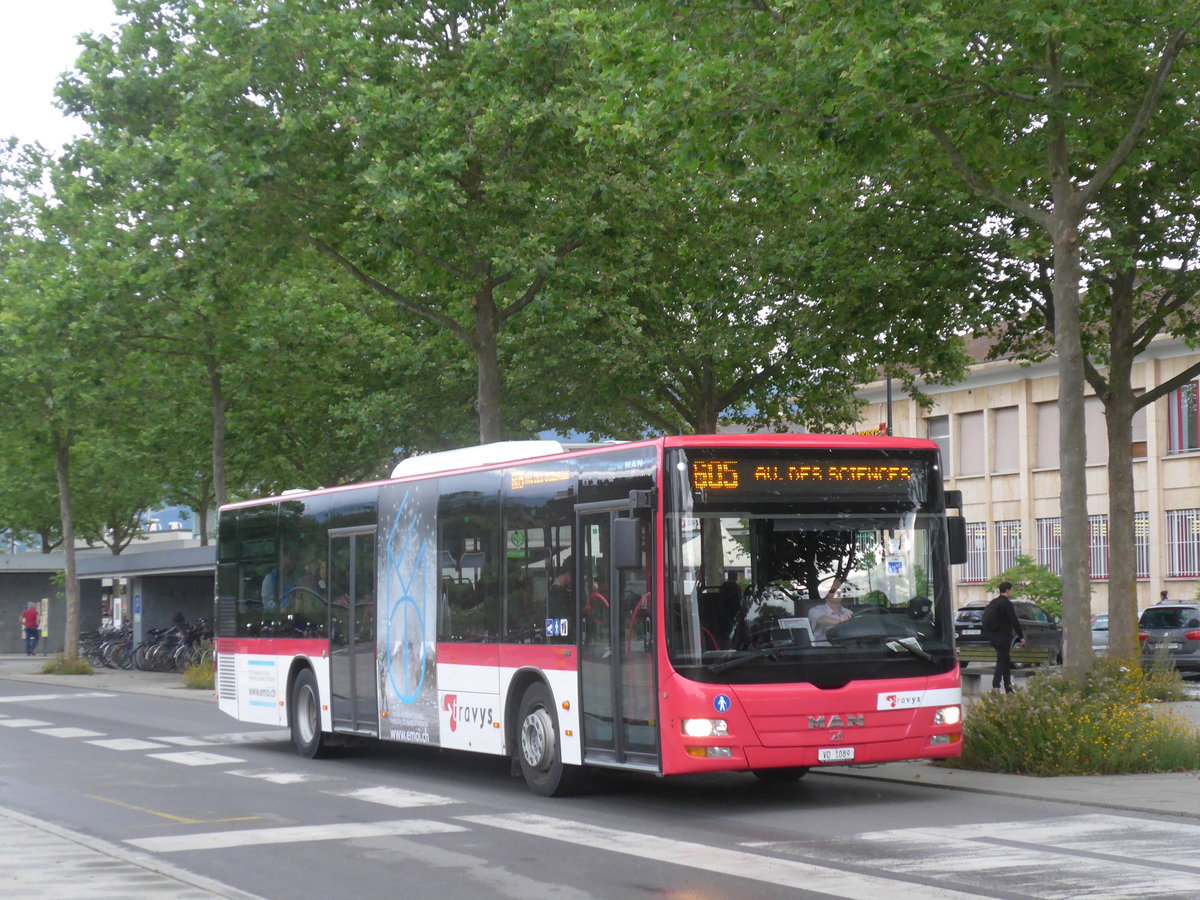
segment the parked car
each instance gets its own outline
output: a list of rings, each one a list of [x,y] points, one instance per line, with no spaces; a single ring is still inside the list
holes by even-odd
[[[1179,671],[1200,671],[1200,604],[1182,603],[1160,603],[1144,609],[1138,623],[1144,637],[1142,641],[1143,663],[1148,662],[1161,654],[1167,655]]]
[[[1030,649],[1041,648],[1051,648],[1054,652],[1054,661],[1062,663],[1062,630],[1060,620],[1031,601],[1014,599],[1013,603],[1026,640],[1025,646]],[[955,621],[957,643],[962,646],[989,644],[981,632],[981,619],[989,601],[982,600],[969,603],[958,609]]]
[[[1103,656],[1107,654],[1108,644],[1108,616],[1104,614],[1091,616],[1091,633],[1093,653],[1097,656]]]

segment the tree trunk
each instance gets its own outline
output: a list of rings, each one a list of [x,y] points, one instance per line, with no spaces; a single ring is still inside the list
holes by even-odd
[[[64,570],[66,609],[65,615],[64,658],[70,662],[79,658],[79,646],[80,597],[76,566],[75,543],[75,528],[73,518],[70,482],[70,436],[56,433],[54,437],[56,479],[58,488],[64,550]]]
[[[1108,446],[1109,538],[1109,634],[1108,657],[1136,663],[1140,652],[1137,624],[1135,522],[1135,505],[1131,447],[1133,408],[1131,392],[1114,385],[1111,400],[1106,409]]]
[[[498,349],[498,319],[491,289],[485,288],[476,293],[474,306],[475,318],[475,339],[473,343],[477,365],[477,396],[480,443],[484,444],[504,440],[504,435],[500,408],[502,391]]]
[[[225,466],[225,446],[227,405],[223,393],[221,369],[214,355],[210,355],[208,361],[212,423],[212,465],[214,502],[218,508],[228,502]]]
[[[1135,520],[1135,504],[1132,462],[1132,422],[1136,407],[1132,384],[1133,348],[1132,294],[1135,276],[1131,272],[1112,286],[1113,293],[1109,317],[1110,361],[1106,385],[1093,378],[1093,384],[1105,405],[1108,451],[1109,537],[1109,635],[1108,656],[1135,665],[1140,653],[1137,622]]]

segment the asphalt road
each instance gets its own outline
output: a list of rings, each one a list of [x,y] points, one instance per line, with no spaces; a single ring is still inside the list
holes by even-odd
[[[532,796],[503,760],[393,745],[373,745],[332,760],[307,761],[295,755],[284,731],[250,727],[223,716],[210,703],[0,680],[0,805],[31,826],[1,840],[0,893],[5,896],[80,896],[77,876],[42,861],[39,871],[24,871],[20,893],[4,887],[23,872],[19,840],[41,848],[60,835],[98,843],[150,875],[177,879],[154,896],[471,898],[702,898],[706,900],[789,897],[1194,897],[1199,870],[1200,821],[1063,802],[816,772],[790,788],[765,787],[746,775],[674,779],[610,776],[581,797],[549,800]],[[151,897],[151,888],[105,892],[94,869],[86,896]]]

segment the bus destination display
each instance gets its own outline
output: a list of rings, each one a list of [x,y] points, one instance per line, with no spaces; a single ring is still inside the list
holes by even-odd
[[[901,462],[854,459],[812,460],[797,460],[745,458],[741,459],[690,459],[691,484],[696,492],[706,492],[710,498],[725,495],[802,492],[812,488],[828,488],[840,491],[898,494],[907,494],[912,488],[921,467]]]

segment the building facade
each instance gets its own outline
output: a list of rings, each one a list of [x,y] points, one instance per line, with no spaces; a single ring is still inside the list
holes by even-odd
[[[890,406],[893,435],[935,439],[941,447],[948,488],[962,491],[968,538],[968,563],[955,568],[956,605],[985,598],[984,582],[1008,568],[1020,554],[1061,573],[1061,527],[1059,493],[1059,432],[1057,360],[1024,366],[1012,360],[986,360],[988,342],[978,341],[968,348],[976,362],[964,380],[951,386],[921,385],[934,404],[926,409],[894,390]],[[1195,599],[1200,580],[1200,388],[1195,380],[1139,411],[1134,420],[1135,542],[1139,609],[1156,602],[1164,589],[1174,601]],[[1107,612],[1109,547],[1108,451],[1103,406],[1090,392],[1085,402],[1087,476],[1092,612]],[[1134,388],[1144,393],[1198,363],[1200,354],[1173,338],[1156,341],[1136,362],[1133,373]],[[882,428],[890,419],[887,384],[879,381],[860,392],[866,402],[860,431]]]

